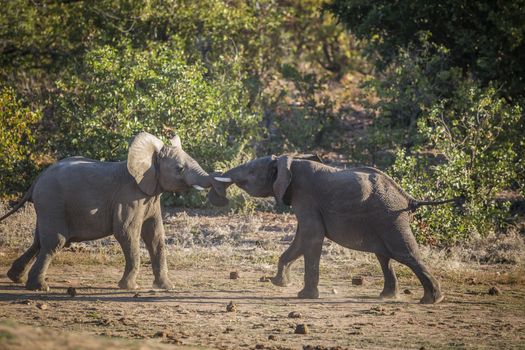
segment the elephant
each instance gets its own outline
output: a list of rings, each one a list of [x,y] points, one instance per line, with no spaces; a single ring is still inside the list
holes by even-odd
[[[318,298],[319,268],[322,246],[325,237],[347,248],[376,254],[384,277],[384,288],[380,294],[380,298],[397,298],[399,291],[398,282],[392,264],[392,259],[407,266],[416,274],[424,289],[424,294],[420,302],[426,304],[439,303],[443,298],[439,283],[422,261],[417,243],[409,225],[412,211],[423,205],[435,205],[452,202],[458,199],[435,201],[418,201],[408,194],[390,177],[376,168],[363,166],[343,170],[323,164],[315,157],[303,159],[285,155],[277,157],[273,155],[255,159],[231,169],[219,176],[215,176],[213,180],[224,183],[209,193],[210,202],[223,205],[227,203],[226,188],[233,183],[253,197],[274,197],[278,204],[291,206],[298,221],[295,237],[286,251],[280,256],[276,275],[271,280],[274,285],[287,286],[290,282],[290,270],[292,263],[304,255],[304,287],[298,294],[298,298]]]
[[[171,289],[173,285],[168,277],[160,197],[164,191],[179,192],[193,187],[199,190],[212,186],[211,178],[192,157],[183,150],[179,136],[172,137],[170,145],[165,144],[158,138],[146,132],[141,132],[131,139],[126,162],[103,162],[81,157],[70,157],[57,162],[46,169],[40,174],[17,205],[2,217],[0,221],[11,215],[26,202],[33,202],[37,217],[33,243],[12,265],[7,274],[12,281],[20,283],[27,279],[25,287],[30,290],[48,291],[49,287],[45,280],[46,271],[55,253],[72,242],[100,239],[113,234],[123,250],[125,258],[125,268],[123,276],[117,285],[123,289],[138,289],[136,281],[140,263],[140,237],[144,242],[150,256],[154,277],[154,288]]]

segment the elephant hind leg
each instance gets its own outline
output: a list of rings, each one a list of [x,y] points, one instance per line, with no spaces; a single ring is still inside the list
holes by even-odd
[[[35,262],[29,272],[26,284],[26,289],[48,291],[49,288],[45,280],[46,271],[53,257],[66,243],[65,235],[65,231],[61,231],[61,233],[56,232],[40,235],[40,248]]]
[[[410,228],[407,220],[406,224],[402,225],[397,229],[392,232],[383,241],[388,249],[391,258],[409,267],[417,276],[424,288],[424,295],[420,301],[423,304],[431,304],[438,303],[443,300],[443,295],[441,292],[439,283],[432,275],[422,261],[419,252],[419,248]]]
[[[443,295],[441,291],[439,283],[431,274],[427,268],[420,259],[415,257],[412,255],[399,255],[393,258],[403,264],[409,267],[416,275],[420,281],[423,286],[424,290],[424,294],[419,303],[426,304],[433,304],[441,302],[443,299]]]
[[[39,238],[38,229],[36,229],[34,235],[34,239],[32,245],[19,257],[14,261],[11,267],[7,273],[7,275],[13,282],[18,283],[23,283],[26,278],[28,268],[35,257],[38,253],[40,249],[40,242]]]
[[[398,282],[390,258],[386,256],[379,254],[375,254],[380,264],[384,277],[384,286],[383,290],[380,294],[380,298],[397,298],[398,294]]]

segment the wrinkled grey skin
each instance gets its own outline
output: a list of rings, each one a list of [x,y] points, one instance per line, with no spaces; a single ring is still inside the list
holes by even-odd
[[[142,132],[134,137],[130,144],[127,162],[102,162],[80,157],[67,158],[56,163],[45,170],[32,185],[20,203],[0,219],[4,219],[18,209],[27,201],[33,201],[37,217],[33,245],[15,261],[6,275],[15,282],[23,282],[35,257],[35,261],[28,274],[26,289],[49,291],[45,278],[46,271],[55,253],[70,243],[102,238],[113,234],[121,246],[125,257],[125,271],[118,285],[122,289],[137,289],[136,278],[140,264],[139,244],[141,236],[151,257],[154,279],[154,287],[168,289],[173,287],[168,277],[160,202],[161,193],[167,191],[173,192],[182,191],[194,186],[210,187],[210,178],[194,159],[184,152],[177,136],[171,140],[172,145],[165,145],[155,136]]]
[[[298,298],[318,298],[319,266],[322,246],[325,237],[347,248],[374,253],[379,261],[384,275],[384,288],[380,295],[384,298],[395,298],[398,294],[398,282],[391,263],[392,259],[408,266],[416,275],[423,285],[424,293],[420,303],[439,303],[443,298],[439,283],[431,274],[421,259],[418,247],[409,225],[410,211],[421,205],[441,204],[453,200],[429,202],[418,201],[408,195],[388,176],[375,168],[363,167],[342,170],[309,160],[295,159],[289,156],[270,156],[256,159],[232,169],[215,179],[226,181],[230,179],[239,187],[254,197],[263,197],[274,196],[278,203],[292,206],[298,222],[296,235],[292,243],[279,259],[277,274],[272,280],[273,284],[286,287],[290,281],[289,275],[292,262],[304,255],[305,270],[304,287],[298,294]],[[210,196],[225,196],[225,189],[230,184],[225,182],[219,191],[210,192]],[[219,203],[218,198],[210,198],[211,202]]]

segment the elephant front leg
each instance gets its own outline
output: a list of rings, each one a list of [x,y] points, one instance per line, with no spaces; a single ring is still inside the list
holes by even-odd
[[[153,270],[154,277],[155,279],[153,285],[154,288],[167,289],[173,289],[173,284],[168,278],[164,236],[164,230],[160,213],[157,217],[146,220],[143,225],[141,236],[148,250]]]
[[[313,224],[308,226],[309,228],[307,232],[302,232],[303,238],[302,246],[303,246],[305,270],[304,281],[304,287],[298,294],[298,298],[309,299],[314,299],[319,298],[318,284],[319,282],[319,272],[321,252],[324,239],[324,232],[322,226]]]
[[[118,284],[119,288],[124,289],[137,289],[136,277],[138,273],[140,264],[140,257],[139,236],[138,232],[133,232],[123,231],[115,235],[117,240],[121,246],[125,259],[125,270],[122,278]]]
[[[288,248],[281,256],[279,260],[277,274],[271,280],[274,285],[284,287],[290,285],[290,269],[293,262],[297,260],[302,254],[301,239],[300,234],[298,229],[295,236],[291,244]]]

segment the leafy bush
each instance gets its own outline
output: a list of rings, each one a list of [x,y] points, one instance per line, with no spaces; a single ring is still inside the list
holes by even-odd
[[[205,68],[199,63],[188,64],[184,59],[182,50],[175,44],[169,45],[153,45],[143,50],[137,50],[128,45],[118,48],[106,46],[90,51],[86,56],[84,72],[59,83],[60,92],[56,100],[60,132],[57,136],[61,156],[80,154],[97,159],[110,160],[125,159],[128,141],[132,135],[143,130],[162,137],[176,133],[181,137],[184,148],[202,164],[212,169],[219,162],[227,162],[235,158],[255,136],[258,116],[246,110],[245,91],[237,76],[239,72],[235,63],[225,68],[223,76],[207,77]]]
[[[445,205],[418,209],[413,227],[418,238],[426,243],[453,243],[467,238],[474,234],[483,236],[501,229],[512,222],[508,210],[509,202],[495,200],[500,192],[517,186],[523,191],[523,184],[516,183],[519,171],[524,169],[523,149],[525,145],[519,131],[522,111],[519,106],[510,104],[503,99],[497,97],[497,92],[494,88],[482,89],[476,88],[472,82],[465,82],[458,89],[455,95],[436,104],[418,122],[418,132],[429,141],[431,147],[416,147],[412,156],[400,150],[395,163],[392,168],[392,173],[406,190],[417,198],[450,198],[463,196],[467,199],[461,208]]]
[[[37,123],[40,119],[40,114],[32,111],[23,105],[22,101],[18,100],[13,89],[4,87],[0,91],[0,128],[3,132],[0,132],[0,193],[4,195],[18,191],[25,191],[29,186],[32,175],[34,175],[36,168],[31,157],[35,147],[34,132]]]

